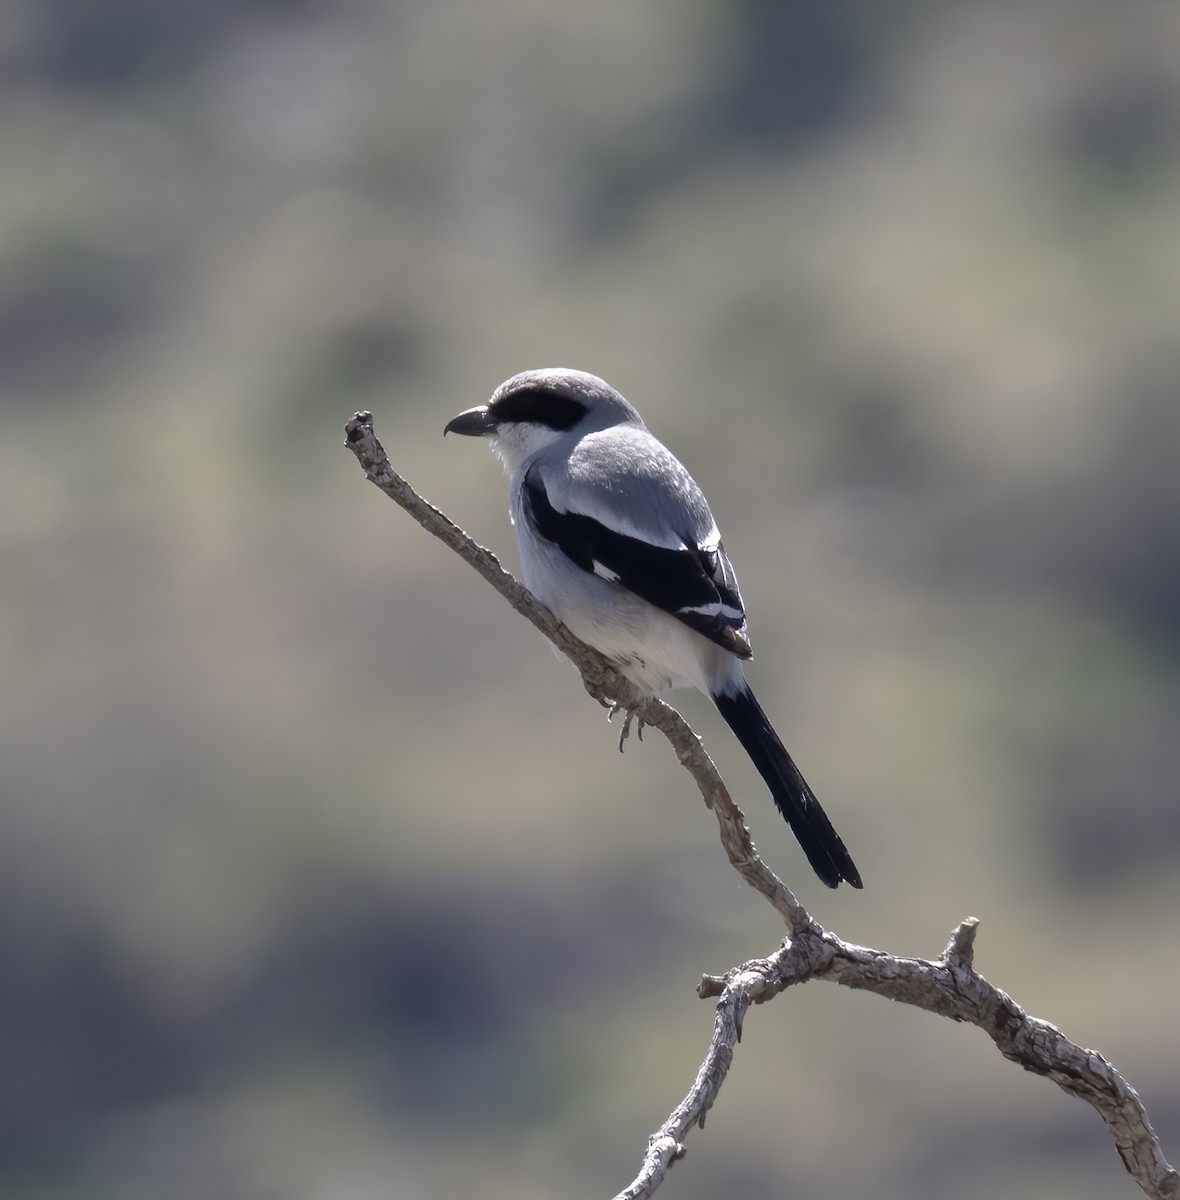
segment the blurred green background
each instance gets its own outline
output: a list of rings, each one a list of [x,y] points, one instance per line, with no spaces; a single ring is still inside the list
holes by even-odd
[[[857,859],[865,892],[819,886],[739,748],[703,700],[683,702],[739,796],[761,850],[828,927],[896,953],[935,955],[962,916],[981,917],[977,965],[1031,1011],[1110,1057],[1139,1089],[1173,1158],[1180,1152],[1180,809],[1180,8],[1148,0],[1013,3],[721,0],[556,5],[535,0],[10,0],[0,12],[0,652],[4,681],[0,727],[0,1193],[8,1200],[340,1200],[611,1195],[633,1176],[652,1131],[691,1083],[712,1024],[696,980],[776,946],[781,928],[724,862],[712,819],[658,736],[616,753],[616,732],[530,626],[365,482],[341,439],[350,412],[369,406],[396,465],[433,501],[515,565],[501,470],[478,444],[441,440],[443,423],[520,368],[565,364],[601,373],[631,398],[709,494],[742,579],[757,655],[750,678]],[[754,1012],[721,1102],[662,1192],[670,1197],[1101,1198],[1136,1194],[1093,1112],[1000,1059],[982,1034],[867,997],[813,984]]]

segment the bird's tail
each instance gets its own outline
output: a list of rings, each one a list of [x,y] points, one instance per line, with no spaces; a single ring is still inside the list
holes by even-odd
[[[777,807],[790,826],[820,880],[833,889],[843,880],[855,888],[862,888],[860,876],[849,854],[818,801],[776,733],[751,690],[743,681],[734,695],[718,694],[711,696],[719,711],[746,751],[769,788]]]

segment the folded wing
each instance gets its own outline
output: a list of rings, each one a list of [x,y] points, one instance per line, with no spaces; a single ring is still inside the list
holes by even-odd
[[[551,503],[540,469],[535,466],[526,473],[523,483],[524,514],[539,537],[557,546],[576,566],[627,590],[664,611],[737,656],[747,660],[752,654],[745,633],[745,616],[735,574],[719,540],[714,538],[702,545],[676,531],[660,530],[660,544],[610,527],[606,522],[584,513],[561,511]]]

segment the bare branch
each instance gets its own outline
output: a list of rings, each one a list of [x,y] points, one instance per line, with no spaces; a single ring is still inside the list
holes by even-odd
[[[701,997],[718,996],[711,1043],[691,1088],[663,1125],[651,1136],[640,1172],[628,1187],[618,1194],[614,1200],[640,1200],[653,1194],[675,1161],[685,1156],[684,1140],[694,1125],[702,1127],[731,1066],[736,1048],[741,1039],[744,1019],[750,1005],[762,1003],[783,989],[792,975],[801,983],[812,972],[812,964],[802,961],[784,965],[788,961],[807,955],[806,945],[822,945],[823,931],[813,924],[796,943],[787,942],[770,958],[752,960],[730,971],[725,977],[705,976],[698,990]],[[831,952],[824,949],[825,960]]]
[[[556,617],[503,568],[491,552],[478,544],[423,498],[393,469],[373,429],[373,418],[370,412],[358,412],[345,426],[346,445],[354,452],[368,479],[404,509],[427,530],[454,550],[568,657],[580,671],[588,693],[605,706],[617,706],[634,713],[643,725],[655,727],[664,733],[718,821],[722,843],[731,863],[744,880],[774,905],[793,934],[813,923],[808,911],[759,856],[743,817],[698,736],[676,710],[660,700],[641,696],[604,656],[575,637]]]
[[[673,1163],[684,1157],[686,1136],[694,1125],[702,1126],[731,1066],[747,1010],[808,979],[827,980],[878,995],[983,1029],[1006,1057],[1092,1105],[1106,1123],[1127,1171],[1151,1200],[1176,1200],[1180,1195],[1180,1174],[1168,1163],[1137,1093],[1103,1056],[1074,1044],[1050,1023],[1029,1015],[973,968],[976,920],[970,917],[957,926],[940,958],[932,960],[905,958],[852,944],[823,929],[759,856],[743,817],[699,738],[677,711],[663,702],[641,696],[601,653],[577,639],[484,549],[418,495],[392,467],[374,432],[372,414],[360,411],[345,425],[346,441],[371,481],[471,565],[579,668],[587,691],[604,706],[617,707],[663,732],[717,819],[722,846],[737,873],[775,907],[789,931],[779,951],[716,976],[704,976],[698,990],[702,998],[717,997],[713,1035],[690,1091],[651,1138],[638,1176],[615,1200],[636,1200],[653,1195]]]
[[[746,1008],[769,1000],[792,985],[815,979],[826,979],[980,1027],[1006,1057],[1034,1073],[1048,1076],[1063,1090],[1089,1103],[1107,1124],[1128,1173],[1151,1200],[1174,1200],[1180,1193],[1180,1175],[1169,1165],[1137,1093],[1105,1058],[1072,1042],[1050,1023],[1030,1016],[973,968],[973,950],[978,921],[969,917],[955,929],[941,957],[935,960],[904,958],[851,944],[814,925],[771,956],[750,961],[720,976],[705,976],[698,990],[702,997],[719,997],[712,1041],[694,1085],[663,1126],[653,1136],[639,1176],[616,1200],[650,1196],[676,1159],[684,1156],[683,1139],[695,1121],[702,1123],[731,1064]],[[672,1156],[659,1151],[677,1145],[680,1151]]]
[[[987,981],[972,965],[972,946],[978,922],[971,917],[958,926],[941,958],[933,961],[894,957],[846,943],[829,933],[824,938],[836,948],[832,959],[817,975],[856,989],[867,990],[980,1028],[991,1038],[1003,1056],[1031,1072],[1047,1076],[1066,1092],[1090,1104],[1108,1126],[1125,1167],[1146,1194],[1158,1200],[1180,1196],[1180,1175],[1167,1161],[1137,1092],[1102,1055],[1074,1044],[1051,1023],[1029,1015],[1010,997]]]

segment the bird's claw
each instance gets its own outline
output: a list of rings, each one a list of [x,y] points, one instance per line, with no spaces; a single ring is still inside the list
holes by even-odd
[[[610,705],[607,718],[610,722],[618,711],[622,711],[626,714],[620,731],[619,742],[619,750],[622,754],[624,750],[624,743],[630,734],[632,723],[636,722],[636,732],[638,740],[642,742],[645,723],[642,718],[636,711],[616,702]]]

